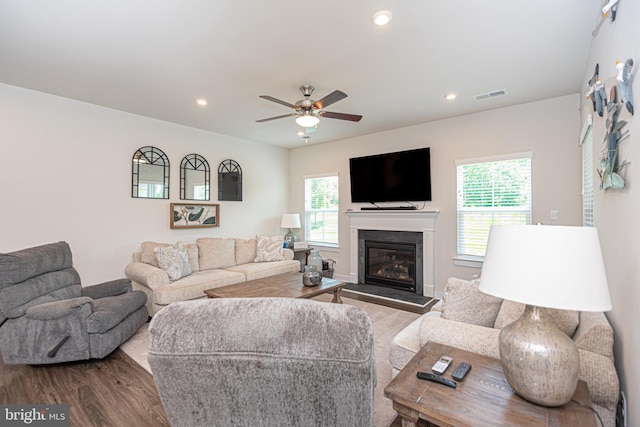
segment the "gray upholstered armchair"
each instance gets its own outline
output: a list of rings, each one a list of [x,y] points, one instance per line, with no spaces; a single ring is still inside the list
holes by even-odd
[[[0,255],[0,349],[5,364],[44,364],[105,357],[137,331],[148,319],[145,293],[138,291],[131,292],[130,280],[120,279],[85,288],[81,286],[79,274],[72,265],[72,254],[67,242],[58,242]]]
[[[150,344],[148,357],[163,405],[173,426],[373,426],[373,397],[376,375],[372,321],[366,313],[356,307],[300,299],[252,298],[248,299],[213,299],[172,303],[155,315],[150,325]]]

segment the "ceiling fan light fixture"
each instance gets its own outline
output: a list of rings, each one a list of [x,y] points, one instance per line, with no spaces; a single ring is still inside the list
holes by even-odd
[[[376,12],[372,17],[372,21],[375,25],[380,26],[384,26],[388,24],[391,20],[392,18],[392,13],[386,10],[382,11]]]
[[[295,120],[298,125],[306,128],[316,126],[319,122],[319,118],[313,115],[308,112],[306,112],[302,115],[298,116]]]

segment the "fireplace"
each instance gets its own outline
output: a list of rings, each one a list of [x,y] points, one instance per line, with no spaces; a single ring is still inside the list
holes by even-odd
[[[359,230],[359,274],[358,283],[368,285],[387,287],[417,293],[422,295],[423,287],[423,269],[422,262],[423,250],[422,233],[417,232],[374,230]]]
[[[422,236],[422,248],[420,254],[416,248],[416,294],[421,296],[430,297],[435,297],[435,237],[436,221],[439,211],[416,210],[410,211],[395,211],[389,210],[373,211],[347,210],[346,214],[349,218],[350,235],[349,262],[349,274],[348,281],[352,283],[364,284],[364,268],[360,235],[364,232],[375,230],[396,232],[401,231],[414,232]],[[385,289],[376,285],[365,285],[378,289]],[[396,292],[404,292],[389,288]],[[373,238],[372,240],[381,240]]]

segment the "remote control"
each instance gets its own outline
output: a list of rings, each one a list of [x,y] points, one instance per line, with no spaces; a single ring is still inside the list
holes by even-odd
[[[454,380],[460,381],[464,378],[471,368],[471,365],[465,362],[461,362],[451,375]]]
[[[441,356],[441,357],[432,367],[432,371],[438,375],[442,375],[446,370],[452,362],[452,358],[448,356]]]
[[[455,382],[432,373],[422,372],[417,372],[417,378],[425,380],[435,382],[454,388],[458,387],[457,386]]]

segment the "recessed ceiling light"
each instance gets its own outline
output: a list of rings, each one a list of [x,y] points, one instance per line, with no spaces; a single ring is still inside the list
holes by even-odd
[[[444,95],[444,98],[447,100],[455,100],[457,98],[457,94],[453,93],[448,93]]]
[[[197,106],[198,105],[203,107],[206,106],[208,104],[207,100],[203,98],[198,98],[200,99],[196,99]]]
[[[392,16],[391,12],[384,10],[382,11],[376,12],[372,17],[372,21],[375,25],[379,26],[383,26],[388,24],[391,20]]]

